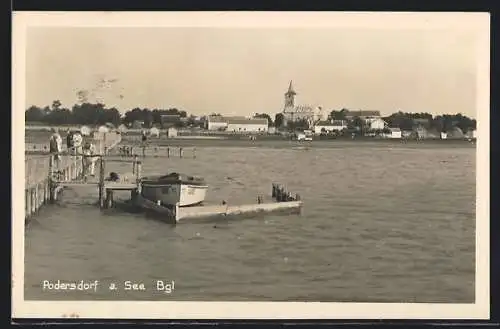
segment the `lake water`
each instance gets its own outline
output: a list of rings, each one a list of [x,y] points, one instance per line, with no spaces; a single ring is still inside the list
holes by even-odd
[[[475,148],[465,144],[450,147],[405,145],[400,143],[372,145],[345,143],[325,143],[307,150],[293,149],[286,143],[272,147],[198,147],[196,159],[148,158],[143,165],[143,173],[184,172],[205,177],[210,186],[207,202],[254,203],[257,195],[270,195],[272,182],[284,183],[290,191],[300,193],[304,202],[303,215],[263,215],[228,221],[185,222],[174,226],[136,214],[130,214],[114,210],[102,213],[93,204],[98,196],[94,188],[78,188],[65,191],[61,203],[46,207],[25,229],[25,298],[41,300],[69,299],[150,300],[199,300],[222,301],[243,300],[262,301],[266,300],[378,302],[443,302],[474,303],[475,276]],[[62,292],[42,290],[43,281],[100,281],[97,290]],[[146,291],[125,291],[122,284],[127,280],[145,283]],[[170,295],[156,289],[156,280],[175,283]],[[109,164],[109,171],[130,172],[130,164]],[[118,290],[107,289],[111,282],[117,283]]]

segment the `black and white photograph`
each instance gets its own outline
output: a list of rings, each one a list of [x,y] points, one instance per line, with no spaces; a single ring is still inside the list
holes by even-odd
[[[13,12],[13,20],[13,250],[13,314],[19,317],[168,318],[489,318],[489,15],[485,13],[199,12],[113,13],[73,12]]]

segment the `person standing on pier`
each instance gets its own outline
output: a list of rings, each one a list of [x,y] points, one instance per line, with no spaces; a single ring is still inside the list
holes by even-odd
[[[83,139],[83,138],[80,132],[75,132],[73,135],[73,142],[74,154],[77,155],[81,155],[83,151],[82,147]]]
[[[68,130],[66,138],[67,151],[71,154],[73,154],[73,132],[69,130]]]
[[[84,158],[83,156],[84,172],[84,177],[86,177],[89,175],[93,177],[94,175],[95,177],[95,162],[97,161],[97,157],[93,157],[91,156],[96,154],[96,152],[95,145],[87,141],[83,147],[83,152]]]
[[[59,166],[61,157],[60,153],[62,152],[62,139],[59,133],[57,128],[52,128],[52,134],[49,141],[49,148],[50,152],[54,157],[54,164],[57,169],[59,169]]]

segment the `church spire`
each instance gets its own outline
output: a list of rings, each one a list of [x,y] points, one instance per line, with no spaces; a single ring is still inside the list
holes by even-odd
[[[289,87],[287,93],[288,94],[293,95],[291,94],[296,95],[296,93],[293,88],[292,81],[293,80],[290,80]]]

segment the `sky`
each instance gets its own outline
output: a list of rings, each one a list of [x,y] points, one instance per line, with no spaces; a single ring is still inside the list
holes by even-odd
[[[100,100],[108,106],[115,106],[122,113],[135,107],[160,108],[175,107],[195,115],[217,113],[248,116],[257,113],[275,114],[282,111],[285,93],[291,79],[296,93],[296,105],[320,106],[327,110],[344,108],[380,111],[384,116],[396,112],[428,112],[434,114],[459,113],[476,118],[477,37],[472,31],[452,29],[274,28],[140,27],[29,27],[27,31],[26,58],[26,105],[46,106],[58,98],[66,108],[76,103],[78,90],[93,90],[88,97]],[[101,80],[109,81],[100,85]]]

